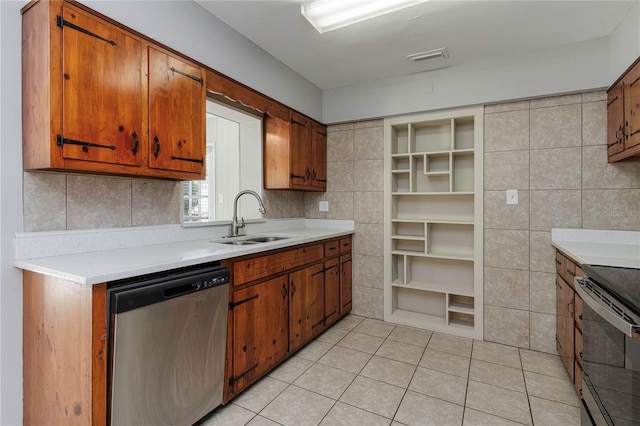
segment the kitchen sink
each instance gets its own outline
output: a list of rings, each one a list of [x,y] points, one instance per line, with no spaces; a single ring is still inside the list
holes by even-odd
[[[263,243],[276,241],[290,238],[291,237],[273,236],[264,236],[260,237],[244,237],[240,239],[218,240],[210,241],[214,243],[233,245],[250,245]]]

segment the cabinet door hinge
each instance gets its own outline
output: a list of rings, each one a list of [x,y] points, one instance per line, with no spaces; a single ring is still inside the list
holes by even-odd
[[[306,124],[301,122],[296,121],[295,119],[291,118],[290,121],[293,124],[300,125],[298,126],[306,127]]]
[[[194,76],[192,75],[179,70],[171,66],[170,71],[186,77],[191,79],[199,83],[203,86],[204,82],[203,78]]]
[[[234,309],[235,307],[250,301],[258,298],[259,296],[259,294],[257,294],[253,296],[246,299],[241,300],[237,302],[229,302],[229,309]]]
[[[65,26],[76,30],[87,35],[94,37],[103,41],[111,45],[115,46],[117,44],[112,40],[110,40],[92,32],[63,19],[63,17],[58,15],[56,18],[56,25],[62,28]]]
[[[245,376],[247,374],[258,367],[259,363],[256,363],[256,364],[245,371],[239,375],[234,377],[230,377],[228,382],[229,386],[232,386]]]
[[[57,140],[56,144],[61,147],[62,147],[66,144],[76,145],[83,146],[83,150],[87,150],[85,148],[88,147],[104,148],[112,150],[117,150],[116,146],[112,145],[106,145],[88,142],[74,140],[65,138],[61,135],[57,135]]]

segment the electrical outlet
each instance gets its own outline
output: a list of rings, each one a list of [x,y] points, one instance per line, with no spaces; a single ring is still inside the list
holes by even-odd
[[[516,189],[512,190],[507,190],[506,192],[507,200],[507,204],[511,204],[516,205],[518,204],[518,191],[519,190]]]
[[[328,212],[329,210],[329,202],[327,201],[319,201],[319,211],[322,212]]]

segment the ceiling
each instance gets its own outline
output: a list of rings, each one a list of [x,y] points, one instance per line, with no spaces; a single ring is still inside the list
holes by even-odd
[[[280,1],[263,0],[249,1],[194,0],[209,12],[323,90],[369,81],[423,72],[441,68],[458,66],[483,59],[537,50],[609,36],[632,6],[635,1],[561,1],[517,0],[488,1],[432,0],[391,14],[325,33],[320,35],[299,12],[302,0]],[[449,59],[435,59],[413,64],[406,55],[446,47]]]

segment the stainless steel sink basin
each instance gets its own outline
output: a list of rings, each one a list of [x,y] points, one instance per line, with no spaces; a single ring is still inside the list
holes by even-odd
[[[248,238],[246,241],[257,243],[271,242],[289,238],[289,237],[269,236],[264,236],[266,237],[262,237]]]
[[[263,236],[261,237],[250,237],[239,239],[220,240],[210,241],[215,243],[231,245],[248,245],[257,244],[276,241],[290,238],[291,237],[273,236]]]

